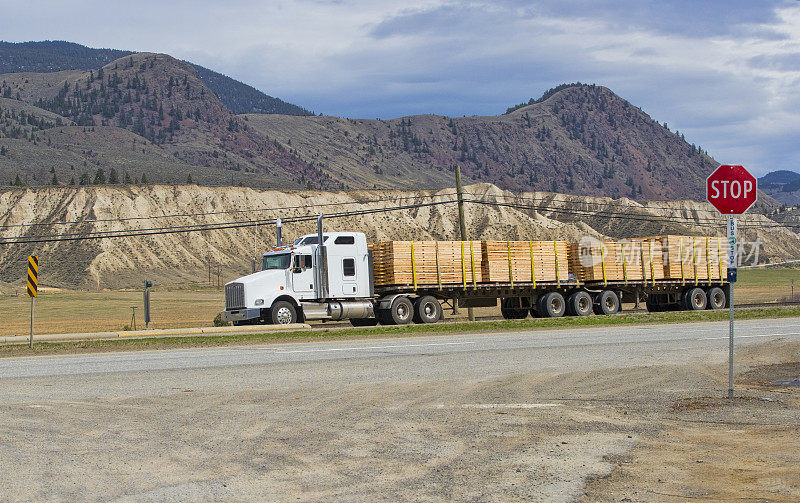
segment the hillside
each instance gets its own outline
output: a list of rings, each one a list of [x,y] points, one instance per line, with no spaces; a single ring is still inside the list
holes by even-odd
[[[247,220],[297,216],[391,207],[431,201],[431,195],[438,194],[439,200],[452,200],[453,190],[427,191],[281,192],[224,187],[172,186],[11,189],[0,192],[0,238],[62,235],[113,230],[137,230],[203,224],[237,223]],[[145,276],[161,287],[206,283],[209,266],[220,267],[223,281],[251,272],[251,261],[274,242],[274,226],[262,226],[98,240],[0,246],[0,290],[8,291],[23,280],[26,256],[33,253],[40,255],[40,282],[46,286],[87,289],[137,287]],[[723,236],[724,220],[708,204],[689,201],[654,202],[643,205],[624,198],[616,200],[539,192],[514,194],[485,183],[466,187],[469,198],[490,202],[521,203],[538,207],[538,211],[501,206],[467,203],[466,208],[467,227],[473,239],[579,239],[583,236],[631,237],[670,233]],[[443,205],[325,220],[325,229],[365,231],[370,241],[394,239],[456,239],[457,207],[451,203]],[[761,261],[800,257],[800,237],[761,215],[752,214],[742,218],[740,229],[744,241],[762,240]],[[296,224],[284,223],[284,239],[289,240],[314,230],[314,223]],[[632,215],[634,219],[608,218],[607,213]],[[766,224],[773,227],[756,230],[752,224]],[[717,226],[700,225],[714,220]]]
[[[29,72],[46,73],[70,70],[97,70],[114,61],[135,53],[131,51],[109,49],[97,49],[70,42],[60,41],[49,41],[12,43],[0,41],[0,74]],[[248,85],[209,69],[193,64],[198,76],[229,110],[235,113],[269,113],[299,115],[311,115],[310,111],[266,94]]]
[[[334,186],[320,170],[297,157],[264,135],[249,128],[245,122],[231,113],[200,79],[192,66],[165,55],[137,53],[111,63],[95,72],[18,73],[0,76],[2,95],[19,99],[5,98],[4,120],[9,124],[0,143],[5,153],[0,158],[0,180],[12,180],[21,174],[32,186],[50,183],[52,178],[46,173],[55,173],[58,180],[64,181],[87,174],[92,178],[100,169],[108,179],[112,168],[121,161],[130,167],[131,177],[140,181],[142,173],[149,182],[185,183],[190,174],[193,182],[210,185],[243,184],[259,187],[299,188],[308,185],[324,188]],[[49,117],[53,114],[61,116],[66,127],[51,127],[49,120],[42,126],[40,117]],[[24,119],[14,118],[14,109],[20,102],[29,107]],[[124,161],[132,157],[140,158],[138,162]]]
[[[592,85],[568,85],[555,92],[545,94],[547,98],[500,116],[452,118],[426,115],[387,120],[344,119],[333,117],[289,117],[248,115],[249,125],[293,148],[305,161],[320,163],[349,187],[373,186],[377,188],[437,186],[444,167],[459,163],[466,178],[475,182],[488,182],[510,190],[546,190],[565,193],[645,199],[671,199],[688,197],[704,201],[704,179],[719,164],[694,146],[606,88]]]
[[[783,170],[769,173],[758,180],[759,189],[782,204],[792,206],[800,204],[800,174],[793,171]]]
[[[640,200],[689,198],[702,201],[705,176],[718,164],[700,149],[601,85],[564,84],[499,116],[453,118],[425,115],[386,120],[348,119],[333,117],[269,114],[234,114],[208,86],[217,76],[205,77],[192,65],[161,54],[136,53],[111,62],[96,71],[68,70],[49,73],[15,73],[0,75],[0,97],[29,106],[22,124],[12,116],[5,117],[6,129],[0,131],[0,183],[20,181],[29,185],[52,184],[54,173],[59,184],[88,175],[93,182],[99,169],[108,180],[113,167],[122,181],[121,162],[132,180],[175,184],[190,181],[203,185],[242,185],[257,188],[382,189],[442,188],[452,185],[451,165],[460,164],[466,183],[489,183],[514,191],[543,190],[581,195],[624,197]],[[61,116],[65,129],[52,127],[52,113]],[[137,160],[116,158],[117,152],[136,152]],[[3,101],[8,109],[22,106]]]

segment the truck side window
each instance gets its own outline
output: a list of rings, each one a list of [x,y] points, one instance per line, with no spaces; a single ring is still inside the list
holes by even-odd
[[[344,258],[343,261],[343,275],[346,277],[351,277],[355,276],[355,260],[352,258]]]
[[[312,256],[310,255],[303,255],[302,258],[302,266],[305,268],[312,268]]]
[[[351,245],[355,244],[355,237],[353,236],[340,236],[335,239],[334,244],[341,245]]]

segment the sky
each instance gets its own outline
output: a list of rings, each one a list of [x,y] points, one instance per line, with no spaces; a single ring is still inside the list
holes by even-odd
[[[407,0],[403,2],[352,0],[227,0],[138,0],[134,3],[111,0],[28,0],[24,2],[0,0],[0,39],[13,42],[36,40],[68,40],[89,46],[166,53],[224,73],[272,95],[322,114],[359,118],[387,118],[426,113],[454,116],[496,115],[561,83],[581,81],[605,86],[705,149],[723,164],[742,164],[759,176],[778,169],[800,170],[800,0],[624,0],[613,2],[566,0],[548,2]]]

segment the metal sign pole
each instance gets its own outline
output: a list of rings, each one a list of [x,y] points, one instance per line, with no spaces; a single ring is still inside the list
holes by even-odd
[[[33,336],[34,314],[34,297],[31,297],[30,323],[30,328],[29,347],[32,348],[33,344]]]
[[[728,217],[727,222],[728,246],[728,269],[729,291],[729,313],[730,317],[729,338],[729,380],[728,399],[734,398],[734,375],[733,371],[734,363],[734,287],[737,277],[737,271],[738,263],[736,249],[737,251],[737,219],[734,217]]]

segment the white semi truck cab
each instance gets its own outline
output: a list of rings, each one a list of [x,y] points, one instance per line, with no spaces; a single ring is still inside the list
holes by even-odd
[[[225,285],[226,308],[222,318],[235,324],[260,323],[278,323],[283,324],[312,319],[366,319],[374,317],[372,267],[365,234],[357,232],[321,232],[321,223],[319,233],[302,236],[289,245],[278,246],[265,252],[261,271],[240,278]]]

